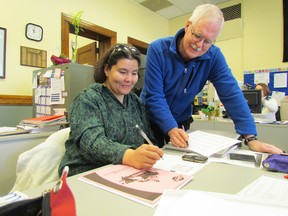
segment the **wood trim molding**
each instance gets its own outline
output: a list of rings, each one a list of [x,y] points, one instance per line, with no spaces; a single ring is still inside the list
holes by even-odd
[[[146,55],[149,44],[145,42],[141,41],[131,37],[128,37],[127,39],[127,43],[136,47],[140,52],[141,53],[145,55]]]
[[[98,41],[99,42],[100,56],[100,58],[104,48],[105,52],[108,48],[115,44],[116,44],[117,38],[117,32],[108,29],[83,20],[81,20],[80,23],[80,27],[83,31],[79,31],[79,36],[87,38]],[[61,15],[61,53],[68,57],[69,55],[70,44],[69,43],[69,33],[74,34],[75,34],[73,25],[72,24],[73,17],[70,15],[63,13]]]
[[[17,105],[28,106],[32,106],[33,102],[32,101],[32,96],[28,96],[14,95],[0,95],[0,105]]]

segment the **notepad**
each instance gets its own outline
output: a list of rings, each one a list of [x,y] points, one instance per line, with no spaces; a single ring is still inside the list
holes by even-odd
[[[188,148],[182,148],[176,147],[169,143],[163,147],[163,148],[176,150],[186,152],[192,152],[208,157],[213,155],[214,156],[220,156],[225,154],[230,150],[236,148],[237,146],[241,141],[239,140],[220,135],[218,135],[201,131],[198,130],[188,133],[189,137],[189,144]]]

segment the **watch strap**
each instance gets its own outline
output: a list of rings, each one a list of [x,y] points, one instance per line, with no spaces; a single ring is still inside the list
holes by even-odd
[[[252,136],[244,139],[244,144],[247,145],[248,145],[249,142],[255,140],[257,140],[257,137],[256,136]]]

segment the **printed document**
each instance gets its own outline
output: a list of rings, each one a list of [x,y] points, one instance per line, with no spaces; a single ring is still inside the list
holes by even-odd
[[[154,168],[180,173],[188,175],[193,175],[205,166],[208,163],[197,163],[185,161],[182,159],[181,155],[172,155],[164,153],[163,158],[165,160],[158,160],[156,164],[152,167]]]
[[[164,146],[165,148],[170,149],[188,152],[194,152],[207,157],[214,155],[221,154],[218,152],[222,152],[222,154],[224,154],[230,149],[240,142],[239,140],[220,135],[199,131],[198,130],[190,133],[188,133],[189,137],[189,144],[188,148],[184,148],[174,147],[171,143]]]
[[[288,180],[283,178],[272,177],[263,175],[257,179],[238,193],[240,195],[245,197],[250,198],[256,199],[262,202],[278,205],[284,206],[288,207]]]

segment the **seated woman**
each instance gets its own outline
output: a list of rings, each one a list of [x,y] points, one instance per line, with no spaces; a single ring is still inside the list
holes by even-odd
[[[131,166],[138,169],[144,169],[151,168],[163,155],[163,151],[157,146],[146,144],[147,143],[136,128],[136,124],[145,132],[150,139],[154,143],[155,139],[149,125],[145,111],[144,106],[138,96],[131,91],[138,80],[138,71],[140,63],[140,53],[136,48],[122,44],[118,44],[107,51],[103,58],[99,61],[95,71],[94,77],[95,83],[82,91],[75,99],[71,105],[69,113],[69,119],[71,132],[68,139],[65,144],[66,150],[59,167],[59,176],[65,166],[69,166],[69,175],[73,175],[105,165],[110,164],[122,164]]]
[[[258,83],[255,87],[256,90],[262,90],[262,110],[261,114],[254,114],[254,117],[255,121],[259,121],[272,122],[276,121],[276,113],[278,110],[278,104],[276,100],[270,96],[269,97],[270,93],[269,87],[266,84],[262,83]]]

